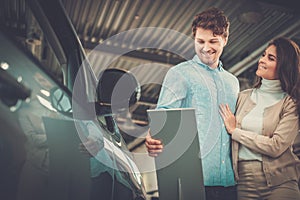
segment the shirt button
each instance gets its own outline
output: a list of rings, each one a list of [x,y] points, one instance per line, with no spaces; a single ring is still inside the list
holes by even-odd
[[[222,160],[222,164],[226,163],[224,162],[226,161]]]

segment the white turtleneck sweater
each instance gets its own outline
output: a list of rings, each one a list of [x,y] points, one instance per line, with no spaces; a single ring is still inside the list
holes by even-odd
[[[242,121],[241,128],[248,131],[254,132],[258,134],[262,134],[263,116],[265,108],[272,106],[278,102],[287,94],[282,91],[281,86],[279,80],[272,80],[262,79],[262,83],[259,89],[254,89],[251,95],[251,100],[256,103],[256,106],[246,115]],[[243,145],[240,145],[239,152],[239,160],[262,160],[262,155],[248,148]]]

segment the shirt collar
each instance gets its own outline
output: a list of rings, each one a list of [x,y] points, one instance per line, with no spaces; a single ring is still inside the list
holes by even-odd
[[[197,55],[195,55],[192,60],[202,67],[208,70],[212,70],[211,71],[215,70],[215,69],[212,69],[212,68],[207,65],[203,63],[202,62]],[[219,59],[219,63],[217,68],[216,68],[216,70],[220,71],[221,71],[225,70],[223,69],[223,65],[221,61]]]

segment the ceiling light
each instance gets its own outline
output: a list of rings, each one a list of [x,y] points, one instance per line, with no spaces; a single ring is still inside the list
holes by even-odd
[[[238,17],[241,22],[244,23],[251,24],[258,23],[262,18],[263,17],[262,12],[258,4],[254,1],[245,1],[243,4],[244,9],[242,9]]]
[[[39,91],[46,96],[49,97],[50,96],[50,92],[46,90],[42,89]]]
[[[262,15],[260,13],[252,11],[248,11],[250,12],[247,12],[240,14],[239,18],[241,22],[245,23],[250,24],[258,23],[262,17]]]
[[[9,64],[5,62],[1,62],[0,66],[3,70],[7,70],[9,68]]]

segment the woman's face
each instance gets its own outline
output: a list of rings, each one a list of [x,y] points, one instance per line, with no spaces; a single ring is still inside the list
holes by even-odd
[[[258,62],[258,68],[256,72],[256,75],[264,79],[273,80],[278,79],[278,76],[276,68],[277,68],[277,60],[276,47],[273,45],[270,46],[266,48],[268,49],[266,49],[261,57]]]

